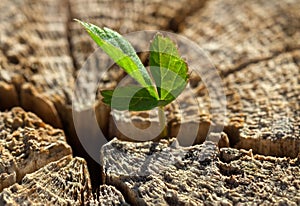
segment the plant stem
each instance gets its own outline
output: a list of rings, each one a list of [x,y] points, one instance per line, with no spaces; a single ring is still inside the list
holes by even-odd
[[[164,106],[159,106],[158,108],[158,112],[159,122],[160,128],[162,132],[161,131],[160,138],[168,137],[167,136],[168,134],[166,125],[166,121],[164,109]]]

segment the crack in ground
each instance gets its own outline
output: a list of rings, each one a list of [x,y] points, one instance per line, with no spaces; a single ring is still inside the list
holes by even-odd
[[[168,27],[166,28],[176,33],[181,33],[183,30],[182,25],[186,19],[187,18],[191,16],[195,13],[204,8],[208,0],[200,0],[202,1],[198,2],[196,6],[190,8],[192,9],[185,11],[183,7],[179,12],[178,10],[178,15],[177,15],[169,20]]]
[[[83,151],[80,151],[80,148],[73,148],[73,155],[82,157],[87,161],[88,167],[89,172],[92,183],[93,190],[96,190],[103,182],[103,180],[101,180],[101,167],[94,161],[89,158],[87,153]],[[203,8],[207,0],[203,0],[203,1],[195,3],[197,5],[186,11],[183,7],[174,18],[170,18],[168,26],[165,28],[160,28],[166,30],[171,30],[176,33],[180,32],[180,27],[184,20],[192,14],[202,8]],[[72,38],[73,38],[71,30],[71,24],[74,18],[73,13],[71,8],[71,4],[70,0],[65,0],[66,5],[68,9],[68,15],[67,13],[68,19],[66,24],[67,34],[68,45],[69,51],[69,56],[70,56],[72,60],[72,64],[74,68],[73,72],[73,77],[76,78],[76,72],[79,68],[76,64],[76,58],[74,54],[74,46],[72,43]],[[68,128],[63,121],[63,127],[66,134],[70,135],[70,131],[69,133],[66,128]],[[72,135],[71,134],[70,138],[66,138],[71,140],[79,137],[72,137]],[[94,171],[99,171],[99,173],[98,173]],[[58,111],[58,112],[60,116],[60,112]],[[126,197],[124,196],[126,200],[127,198]],[[69,144],[72,145],[74,144]],[[100,177],[100,182],[99,180]]]
[[[286,53],[289,53],[295,51],[300,50],[300,46],[291,47],[290,45],[286,45],[283,51],[281,52],[276,52],[268,57],[255,59],[250,59],[243,62],[236,66],[231,69],[228,70],[224,72],[221,72],[221,75],[225,78],[231,74],[241,71],[250,65],[255,64],[266,61],[273,59],[277,57]]]
[[[169,29],[176,33],[179,33],[183,31],[181,26],[186,19],[194,13],[199,11],[200,9],[204,8],[207,1],[203,1],[195,7],[188,11],[184,12],[186,13],[178,12],[181,15],[177,15],[169,20],[169,26],[161,29]],[[286,47],[283,52],[277,52],[272,55],[268,57],[257,59],[250,59],[223,73],[223,76],[226,77],[231,74],[242,70],[252,64],[256,64],[260,62],[267,61],[276,57],[284,53],[289,52],[300,49],[296,47],[294,48],[287,46]],[[68,21],[66,26],[68,31],[67,34],[69,50],[69,54],[72,60],[74,69],[74,79],[75,77],[75,73],[78,69],[75,62],[76,59],[74,55],[74,49],[72,43],[72,38],[70,25],[73,20],[71,19],[73,18],[71,8],[70,2],[71,1],[67,0],[68,12]],[[99,185],[103,183],[103,181],[99,182],[99,178],[101,175],[99,168],[99,164],[98,166],[93,162],[91,167],[91,162],[86,158],[86,154],[80,152],[73,154],[83,157],[87,162],[89,166],[89,172],[91,176],[92,183],[93,189],[96,189]],[[234,146],[239,140],[239,131],[233,132],[233,133],[225,130],[223,131],[227,134],[230,141],[230,147],[234,148]],[[94,175],[95,167],[99,170],[99,173],[95,174]],[[128,200],[126,197],[123,192],[124,197]],[[237,127],[232,129],[237,130]],[[183,11],[184,9],[180,10]]]

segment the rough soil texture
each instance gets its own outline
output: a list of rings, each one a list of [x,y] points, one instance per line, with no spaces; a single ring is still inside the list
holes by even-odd
[[[203,144],[190,147],[179,147],[177,140],[165,140],[158,143],[149,142],[141,143],[130,143],[115,139],[104,146],[101,152],[101,160],[103,164],[103,175],[106,183],[114,185],[125,193],[131,205],[200,205],[204,204],[209,205],[235,205],[238,203],[268,205],[272,204],[295,205],[300,205],[300,196],[299,192],[300,184],[300,155],[296,159],[268,157],[257,155],[253,156],[251,151],[223,148],[219,151],[217,146],[213,142],[207,141]]]
[[[11,90],[15,90],[18,94],[19,105],[26,109],[32,111],[44,119],[47,123],[51,123],[53,126],[62,128],[62,123],[63,111],[57,112],[62,106],[70,103],[73,80],[73,61],[70,55],[68,42],[66,25],[68,20],[68,11],[66,2],[62,1],[45,1],[41,2],[29,1],[3,1],[0,6],[1,30],[1,69],[0,80],[11,86]],[[12,100],[10,104],[5,106],[15,106],[15,101]]]
[[[228,109],[229,116],[228,121],[227,134],[233,137],[238,128],[239,136],[232,142],[235,148],[239,148],[252,149],[256,153],[275,156],[289,156],[295,158],[300,151],[300,97],[299,93],[300,89],[300,72],[299,68],[300,58],[300,50],[285,53],[271,59],[247,66],[242,70],[233,74],[228,75],[226,79],[226,88],[228,88],[227,99],[229,104]]]
[[[214,0],[207,1],[203,9],[186,18],[182,26],[182,33],[196,42],[210,55],[214,63],[222,75],[226,76],[230,73],[243,69],[246,65],[270,58],[281,53],[292,50],[299,49],[300,45],[299,39],[300,35],[299,30],[300,25],[299,21],[300,17],[299,11],[300,7],[298,0],[284,1],[281,2],[257,0],[248,1],[238,0],[231,1]]]
[[[66,139],[63,131],[59,129],[55,129],[49,125],[45,123],[33,113],[28,113],[20,108],[14,108],[8,112],[0,112],[0,181],[0,191],[16,182],[18,182],[27,174],[35,171],[49,163],[57,160],[72,153],[71,147],[66,143]]]
[[[92,194],[92,190],[90,178],[85,160],[77,157],[73,159],[71,156],[67,156],[57,161],[53,162],[33,173],[28,174],[23,178],[20,184],[17,183],[6,189],[0,194],[0,205],[127,205],[121,193],[112,186],[102,185],[101,186],[96,194]]]
[[[111,74],[103,74],[96,65],[100,64],[105,70],[111,61],[105,56],[101,59],[97,58],[86,66],[90,72],[82,74],[82,78],[76,79],[79,70],[89,55],[93,53],[96,47],[84,30],[72,19],[76,18],[90,21],[101,26],[108,26],[119,31],[127,32],[144,29],[168,29],[170,24],[176,27],[183,19],[182,17],[202,6],[204,2],[183,0],[175,3],[171,1],[157,1],[150,3],[146,1],[115,3],[108,1],[97,1],[91,0],[86,2],[61,0],[45,0],[38,2],[32,0],[18,1],[5,1],[0,6],[1,31],[0,54],[0,94],[4,97],[0,105],[2,110],[18,105],[38,115],[47,123],[65,130],[68,142],[73,148],[75,154],[79,154],[83,149],[77,137],[73,122],[72,107],[72,96],[75,88],[82,91],[76,91],[75,95],[79,93],[78,98],[74,105],[74,114],[82,118],[87,110],[97,110],[96,115],[101,128],[106,135],[108,128],[109,109],[100,103],[95,101],[95,93],[97,89],[89,86],[91,79],[101,80],[103,84],[98,85],[100,89],[115,87],[114,80],[118,81],[123,77],[123,73],[118,71]],[[140,6],[150,8],[146,11],[140,10]],[[183,15],[177,16],[178,11]],[[98,69],[95,73],[91,71]]]
[[[297,50],[284,53],[270,59],[250,64],[238,72],[232,73],[224,78],[224,88],[227,102],[226,109],[227,114],[224,117],[224,130],[227,134],[230,141],[230,145],[237,148],[252,149],[254,153],[276,156],[287,156],[295,158],[300,151],[299,114],[300,103],[299,86],[300,77],[299,74],[300,51]],[[205,86],[201,83],[193,89],[197,99],[203,109],[201,112],[208,122],[213,122],[212,119],[220,113],[218,109],[209,104],[209,94]]]
[[[78,1],[44,1],[42,4],[28,0],[23,2],[5,1],[1,6],[1,53],[0,94],[5,97],[0,106],[3,109],[18,105],[37,114],[46,122],[56,127],[64,128],[67,135],[67,139],[76,154],[81,154],[82,148],[74,128],[72,111],[78,120],[84,119],[85,113],[96,108],[96,117],[104,134],[110,138],[120,134],[112,123],[109,108],[95,100],[95,91],[105,88],[114,88],[125,74],[117,69],[111,69],[109,73],[93,72],[101,64],[104,70],[111,63],[106,56],[89,61],[86,66],[89,70],[83,74],[78,73],[84,62],[97,46],[72,18],[76,18],[90,21],[101,26],[108,26],[121,32],[127,32],[144,29],[175,30],[197,42],[210,57],[223,79],[228,101],[228,115],[223,123],[231,145],[240,148],[252,148],[254,152],[262,154],[295,157],[299,151],[299,127],[298,123],[299,97],[299,81],[298,50],[300,46],[299,39],[299,5],[297,1],[275,2],[254,1],[250,2],[238,1],[224,2],[215,0],[209,1],[181,1],[176,3],[167,1],[143,2],[126,2],[119,4],[107,1],[89,1],[85,3]],[[195,92],[199,97],[200,108],[186,107],[181,110],[189,117],[181,121],[178,106],[174,105],[169,115],[169,136],[177,136],[181,125],[187,136],[195,136],[187,131],[194,127],[199,127],[195,143],[203,142],[211,125],[218,124],[211,119],[218,111],[211,112],[212,106],[200,80],[197,76],[191,80],[191,87],[196,87]],[[98,88],[93,88],[89,85],[90,79],[102,81]],[[141,118],[137,120],[141,127],[146,127],[150,119]],[[72,95],[75,88],[77,99],[72,110]],[[282,122],[287,122],[289,128],[281,128]],[[142,5],[147,8],[147,12],[139,9]],[[250,70],[255,73],[248,78]],[[291,149],[281,149],[291,145]],[[264,150],[266,144],[272,145]],[[284,142],[280,139],[292,139]],[[262,69],[268,73],[258,72]],[[76,80],[77,75],[82,77]],[[242,143],[245,138],[247,143]],[[101,98],[97,94],[96,99]],[[100,75],[90,75],[96,73]]]
[[[296,157],[300,150],[299,116],[300,100],[300,80],[299,59],[300,49],[299,32],[300,24],[299,1],[277,2],[253,1],[249,2],[241,1],[235,1],[225,2],[216,0],[207,2],[203,10],[186,19],[182,33],[194,40],[209,54],[216,68],[222,77],[227,100],[227,113],[224,123],[224,130],[229,137],[231,146],[238,148],[253,149],[253,152],[266,155],[285,156]],[[218,109],[212,107],[208,94],[204,85],[200,82],[194,85],[199,102],[204,102],[204,113],[211,113],[211,116],[218,115]],[[214,109],[213,113],[209,112]]]
[[[89,205],[120,205],[127,206],[130,204],[126,203],[126,202],[121,192],[114,187],[115,186],[107,185],[101,185],[97,191],[93,196],[93,198],[90,198],[89,201]]]
[[[0,111],[0,191],[6,188],[0,195],[2,203],[18,204],[24,201],[29,204],[60,204],[127,205],[126,201],[133,204],[160,204],[178,205],[189,204],[241,203],[299,205],[299,190],[300,112],[300,6],[299,0],[275,1],[253,0],[249,1],[237,0],[227,1],[217,0],[143,1],[132,1],[117,2],[105,0],[72,1],[68,0],[2,0],[0,6]],[[188,37],[199,45],[212,62],[207,62],[189,49],[185,51],[188,63],[202,69],[204,75],[191,74],[189,87],[178,100],[167,108],[168,129],[169,137],[177,136],[180,145],[187,145],[203,143],[211,126],[221,128],[218,135],[211,135],[207,138],[218,143],[219,147],[236,147],[219,151],[212,143],[183,148],[169,139],[158,143],[132,143],[113,140],[102,151],[104,167],[100,168],[84,150],[76,133],[74,124],[88,136],[93,136],[98,125],[108,140],[118,135],[120,139],[130,140],[116,128],[110,109],[99,101],[101,89],[112,89],[126,76],[108,57],[94,52],[97,47],[83,29],[75,22],[74,18],[109,27],[122,33],[152,29],[172,31]],[[222,114],[218,104],[211,101],[207,86],[213,86],[217,76],[222,78],[222,88],[226,97],[226,115]],[[150,113],[132,113],[125,116],[115,115],[126,130],[129,124],[129,116],[134,116],[133,123],[139,128],[148,128],[150,121],[157,124]],[[74,154],[83,157],[87,161],[91,179],[87,171],[86,162],[79,158],[63,157],[72,153],[71,146]],[[117,186],[100,185],[100,174],[103,168],[103,182]],[[77,174],[72,183],[64,174]],[[132,39],[136,49],[142,47],[137,39]],[[253,153],[267,156],[253,156],[251,152],[235,149],[251,149]],[[148,55],[141,53],[141,58],[146,64]],[[71,188],[68,193],[61,192],[65,185]],[[201,59],[201,65],[194,65],[194,59]],[[97,125],[90,125],[91,119],[97,119]],[[28,113],[19,108],[9,109],[18,106],[34,113]],[[90,179],[95,186],[92,194]],[[94,88],[91,82],[100,82]],[[75,90],[75,101],[71,99]],[[52,187],[46,188],[46,183]],[[217,73],[213,73],[215,66]]]

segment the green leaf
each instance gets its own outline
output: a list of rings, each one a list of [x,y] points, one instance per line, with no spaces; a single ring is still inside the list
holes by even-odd
[[[144,87],[134,86],[129,86],[125,87],[119,87],[114,90],[105,90],[101,91],[102,97],[103,95],[103,99],[102,101],[107,104],[110,105],[111,108],[115,109],[120,110],[139,111],[150,110],[158,106],[158,100],[149,93],[149,89]]]
[[[150,46],[150,60],[149,58],[151,76],[141,62],[134,49],[129,42],[116,32],[107,28],[102,29],[92,24],[76,20],[85,27],[85,28],[94,41],[121,67],[134,79],[142,86],[130,86],[117,88],[114,90],[107,90],[101,91],[103,98],[103,102],[109,105],[114,109],[123,110],[138,111],[149,110],[159,106],[165,106],[177,98],[186,86],[188,78],[188,68],[186,63],[180,56],[175,43],[170,39],[159,34],[155,36]],[[150,75],[153,79],[155,84],[154,86]]]
[[[106,28],[102,29],[92,24],[80,21],[75,19],[78,22],[84,27],[92,38],[102,49],[105,52],[121,67],[133,78],[138,82],[144,87],[149,89],[149,93],[154,97],[158,98],[157,92],[153,86],[151,79],[146,69],[143,65],[136,53],[134,49],[128,41],[116,32],[110,29]]]
[[[186,63],[180,56],[177,48],[175,43],[171,39],[164,37],[160,34],[157,34],[154,38],[150,46],[150,58],[149,60],[151,73],[156,85],[161,106],[162,105],[166,105],[176,99],[185,88],[187,83],[188,77],[188,68]]]

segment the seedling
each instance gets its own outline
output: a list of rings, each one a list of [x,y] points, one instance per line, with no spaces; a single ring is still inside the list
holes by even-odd
[[[150,70],[146,69],[140,60],[131,44],[117,32],[107,28],[102,29],[92,24],[76,20],[84,27],[92,38],[101,48],[105,52],[128,74],[139,83],[139,86],[134,85],[121,87],[118,87],[114,90],[106,90],[100,91],[103,97],[102,101],[114,109],[118,110],[141,111],[150,110],[158,107],[158,113],[159,121],[162,131],[161,137],[167,136],[167,132],[165,124],[165,120],[164,107],[176,99],[186,87],[188,79],[188,68],[186,63],[180,56],[176,45],[170,38],[165,37],[158,33],[155,36],[150,45],[150,53],[149,60]]]

